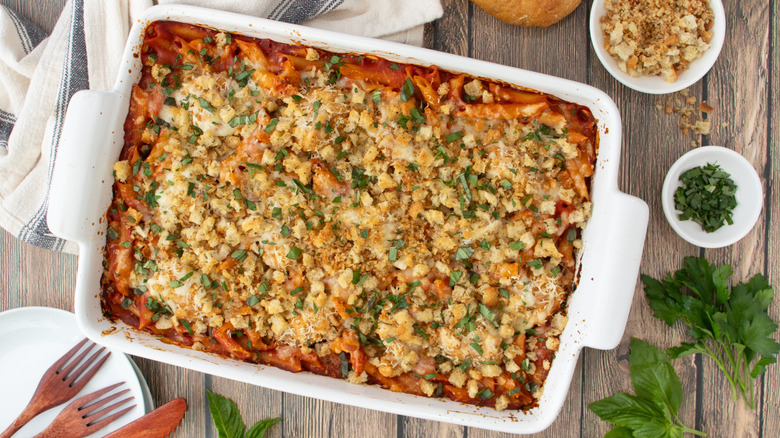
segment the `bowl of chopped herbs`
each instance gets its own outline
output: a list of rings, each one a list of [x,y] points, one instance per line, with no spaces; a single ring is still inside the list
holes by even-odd
[[[740,240],[753,228],[761,212],[763,204],[763,190],[758,174],[750,162],[738,153],[730,149],[718,146],[705,146],[686,153],[673,164],[665,178],[662,191],[662,204],[665,215],[671,227],[685,240],[695,245],[706,248],[717,248],[730,245]]]

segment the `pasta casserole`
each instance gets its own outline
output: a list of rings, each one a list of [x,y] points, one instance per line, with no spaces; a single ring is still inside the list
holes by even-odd
[[[241,36],[163,20],[148,25],[141,51],[142,77],[133,87],[125,123],[124,146],[115,167],[114,197],[109,209],[102,300],[105,315],[179,345],[296,372],[305,371],[408,393],[504,409],[529,409],[537,404],[566,322],[566,300],[577,283],[576,256],[582,245],[580,237],[591,210],[589,187],[598,148],[596,121],[588,108],[541,93],[431,67],[397,63],[371,55],[331,53],[320,49]]]

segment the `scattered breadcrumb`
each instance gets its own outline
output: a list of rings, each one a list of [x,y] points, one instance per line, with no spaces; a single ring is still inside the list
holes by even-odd
[[[673,94],[665,95],[659,97],[656,103],[656,109],[667,114],[677,114],[679,118],[680,129],[685,136],[692,136],[709,135],[711,130],[711,123],[708,118],[705,119],[704,114],[710,115],[715,109],[705,101],[700,102],[697,106],[697,98],[694,96],[689,96],[689,90],[685,89]],[[692,140],[692,147],[700,146],[698,140]],[[723,123],[722,127],[728,126],[728,123]]]
[[[698,58],[709,48],[712,35],[713,13],[706,0],[605,0],[606,14],[600,21],[605,40],[605,49],[617,62],[620,69],[633,77],[644,76],[661,76],[669,83],[676,81],[679,73],[687,69],[690,62]]]

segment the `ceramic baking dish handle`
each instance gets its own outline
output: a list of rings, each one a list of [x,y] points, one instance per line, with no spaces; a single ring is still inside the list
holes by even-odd
[[[605,242],[605,247],[610,249],[599,253],[600,262],[603,267],[601,280],[597,286],[598,298],[589,317],[591,321],[584,344],[590,347],[605,350],[614,348],[619,344],[626,326],[637,281],[648,223],[649,211],[647,204],[639,198],[619,193],[610,208],[609,242]]]
[[[116,160],[116,152],[121,145],[115,145],[117,129],[122,130],[118,122],[121,97],[117,92],[81,91],[74,95],[69,104],[58,148],[50,187],[47,220],[50,231],[62,238],[79,243],[85,243],[90,236],[95,236],[95,231],[106,225],[99,222],[100,208],[105,209],[108,201],[96,195],[101,192],[96,184],[113,184],[111,161]]]

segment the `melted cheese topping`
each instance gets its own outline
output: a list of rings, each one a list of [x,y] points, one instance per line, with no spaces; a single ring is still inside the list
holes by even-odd
[[[230,321],[234,330],[251,330],[268,343],[284,344],[325,355],[342,351],[339,342],[346,332],[357,333],[368,360],[385,377],[433,372],[449,375],[449,384],[477,393],[479,378],[511,375],[520,382],[535,372],[532,362],[542,340],[553,352],[566,321],[562,307],[574,280],[574,269],[560,245],[580,248],[579,232],[590,215],[590,204],[571,182],[560,178],[568,161],[583,156],[582,147],[568,140],[565,123],[547,125],[538,122],[554,112],[547,108],[538,118],[499,120],[451,116],[449,90],[440,88],[441,108],[419,106],[400,91],[332,75],[321,68],[304,69],[297,94],[286,94],[262,87],[256,79],[263,66],[246,62],[257,70],[249,81],[236,81],[237,72],[216,72],[203,63],[188,69],[174,69],[181,86],[168,90],[157,118],[143,130],[143,141],[154,146],[148,157],[116,163],[119,184],[132,184],[136,199],[145,209],[130,223],[135,267],[127,279],[131,290],[148,294],[157,330],[187,324],[187,331],[206,337]],[[495,98],[478,80],[470,80],[464,90],[488,102]],[[152,75],[161,80],[172,72],[155,64]],[[436,385],[422,378],[420,390],[431,396]],[[537,397],[542,389],[525,387]],[[120,194],[113,205],[124,206]],[[495,406],[506,406],[506,395]]]

